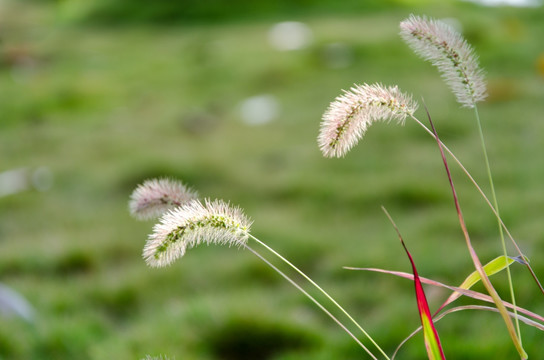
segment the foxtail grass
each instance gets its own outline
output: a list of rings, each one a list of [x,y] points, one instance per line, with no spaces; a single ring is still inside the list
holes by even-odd
[[[474,109],[477,121],[479,134],[492,196],[492,203],[479,185],[460,161],[439,139],[429,114],[432,131],[413,115],[418,106],[409,95],[400,92],[397,87],[384,87],[380,84],[356,86],[335,99],[324,113],[318,138],[319,147],[325,157],[343,157],[362,138],[368,128],[374,121],[395,119],[402,124],[407,117],[412,118],[428,132],[438,143],[448,177],[460,223],[468,249],[477,271],[503,318],[514,345],[523,359],[526,355],[522,345],[520,328],[518,318],[514,316],[516,325],[515,330],[498,294],[489,280],[471,243],[460,207],[444,152],[448,152],[477,189],[497,218],[504,259],[508,256],[506,249],[504,231],[508,235],[539,288],[544,293],[542,286],[521,250],[501,219],[480,119],[476,104],[486,98],[487,92],[483,72],[480,68],[473,49],[460,34],[448,25],[442,22],[412,15],[400,24],[402,38],[419,56],[436,66],[447,84],[453,92],[457,100],[462,106]],[[509,266],[505,266],[509,287],[515,316],[517,311],[513,283]]]
[[[473,49],[462,36],[449,25],[430,18],[412,15],[400,23],[400,35],[415,53],[435,66],[453,93],[458,103],[474,110],[488,178],[491,190],[491,201],[462,163],[440,139],[430,115],[425,106],[430,129],[414,116],[419,104],[410,95],[400,91],[397,86],[385,86],[379,83],[355,85],[332,101],[322,116],[317,144],[324,157],[343,157],[355,146],[374,122],[383,121],[403,124],[407,118],[413,119],[436,141],[446,173],[458,219],[470,256],[476,271],[470,274],[459,287],[448,286],[419,276],[412,257],[390,215],[384,210],[395,228],[412,265],[413,275],[388,270],[364,268],[359,270],[379,271],[408,278],[413,281],[429,359],[445,359],[434,323],[447,314],[458,311],[473,309],[498,312],[502,317],[514,345],[521,359],[527,358],[521,339],[520,321],[544,331],[544,317],[516,306],[513,282],[509,266],[515,262],[507,254],[504,233],[510,238],[519,255],[517,259],[527,267],[543,294],[544,289],[526,258],[501,218],[477,104],[486,99],[487,91],[483,72]],[[169,265],[186,254],[187,250],[201,244],[214,244],[240,247],[250,251],[305,295],[346,332],[373,360],[378,358],[347,327],[320,302],[296,282],[249,245],[249,241],[256,242],[300,275],[323,295],[359,329],[384,358],[390,358],[349,313],[307,275],[285,258],[250,232],[252,222],[241,209],[221,200],[199,199],[197,193],[179,182],[167,179],[149,180],[138,187],[131,196],[129,207],[131,214],[140,220],[159,218],[144,247],[143,258],[150,267],[160,267]],[[446,157],[447,152],[476,188],[497,219],[501,240],[503,255],[483,266],[472,244]],[[437,311],[431,315],[421,283],[447,287],[453,292]],[[503,270],[507,273],[512,304],[502,300],[488,277]],[[462,295],[493,303],[496,308],[471,305],[444,310],[446,306]],[[489,295],[482,294],[468,289],[480,280]]]
[[[197,193],[179,181],[166,178],[160,178],[158,179],[150,179],[139,185],[137,187],[130,196],[129,206],[129,210],[132,216],[140,220],[147,220],[159,217],[167,211],[172,210],[180,206],[189,201],[198,197]]]
[[[459,33],[446,23],[423,17],[413,15],[400,23],[401,30],[400,34],[404,41],[422,58],[429,61],[437,67],[443,78],[455,95],[458,102],[464,106],[472,108],[476,103],[485,99],[487,95],[483,72],[479,66],[478,61],[473,49]]]
[[[153,228],[152,232],[149,236],[143,251],[143,258],[150,267],[163,267],[171,264],[176,260],[184,256],[187,250],[203,243],[207,244],[226,245],[246,248],[294,286],[313,302],[356,341],[358,345],[370,355],[373,359],[377,360],[376,356],[335,316],[331,312],[290,277],[280,270],[254,249],[247,244],[248,239],[252,239],[285,263],[299,274],[320,292],[355,325],[386,359],[390,359],[376,342],[350,314],[330,295],[307,275],[272,248],[251,234],[250,230],[252,223],[239,207],[235,207],[221,200],[213,200],[205,199],[203,204],[199,199],[192,199],[171,210],[168,206],[155,208],[153,212],[158,213],[161,208],[164,212]],[[185,191],[185,187],[169,187],[178,191]],[[131,203],[138,200],[138,196],[133,194],[131,198]],[[137,219],[143,218],[132,213]],[[155,180],[146,183],[156,184]],[[145,186],[139,186],[137,191]],[[170,197],[176,197],[174,193]]]
[[[221,200],[205,200],[204,204],[199,200],[195,199],[165,213],[154,227],[144,248],[143,256],[147,264],[152,267],[162,267],[168,265],[185,254],[186,250],[202,243],[234,246],[241,247],[247,243],[251,222],[238,207],[233,207]]]
[[[402,124],[405,119],[416,111],[417,105],[410,96],[403,93],[396,87],[386,87],[380,84],[364,84],[355,86],[334,100],[323,115],[318,140],[319,147],[325,157],[342,157],[353,147],[364,134],[369,126],[376,121],[386,121],[395,120]]]

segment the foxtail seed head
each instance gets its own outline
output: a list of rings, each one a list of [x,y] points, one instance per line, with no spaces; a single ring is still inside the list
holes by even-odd
[[[342,157],[354,146],[373,122],[380,120],[388,121],[393,119],[402,124],[406,117],[413,114],[417,108],[417,103],[412,100],[410,96],[404,94],[396,87],[385,87],[380,84],[369,85],[365,84],[355,86],[333,101],[323,115],[318,140],[318,145],[325,157]]]
[[[442,77],[454,93],[459,103],[466,107],[474,107],[476,102],[486,99],[486,86],[482,70],[479,67],[477,58],[472,48],[461,35],[450,26],[443,22],[412,15],[407,19],[401,22],[400,26],[401,30],[400,34],[404,41],[411,47],[414,52],[437,67]]]
[[[140,220],[145,220],[159,217],[166,212],[175,208],[197,197],[197,193],[184,185],[178,181],[164,178],[162,179],[155,179],[147,180],[136,188],[130,197],[129,208],[131,215]]]
[[[198,200],[192,200],[177,208],[168,212],[161,217],[160,222],[155,225],[144,248],[143,257],[148,265],[154,267],[162,267],[170,264],[175,260],[183,256],[187,248],[191,248],[204,242],[208,244],[231,245],[242,246],[246,244],[249,234],[251,222],[238,207],[233,207],[220,200],[211,201],[206,199],[204,205]]]

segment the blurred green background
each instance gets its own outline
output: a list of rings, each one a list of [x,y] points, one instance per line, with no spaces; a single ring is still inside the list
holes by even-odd
[[[473,111],[460,108],[434,68],[416,57],[398,37],[398,23],[413,13],[447,20],[459,28],[475,49],[487,74],[490,96],[480,109],[503,218],[540,277],[544,278],[543,204],[544,150],[544,8],[486,7],[459,1],[246,1],[57,1],[2,0],[0,6],[0,282],[26,298],[35,311],[29,320],[0,313],[0,359],[136,359],[165,353],[172,359],[275,359],[365,359],[369,357],[348,336],[296,290],[252,254],[233,248],[199,246],[167,269],[149,269],[141,258],[141,250],[154,222],[137,222],[127,214],[128,197],[137,184],[150,177],[167,176],[180,179],[206,197],[222,198],[242,207],[254,221],[252,233],[294,262],[342,303],[389,354],[419,323],[411,282],[387,275],[344,270],[342,266],[375,267],[410,272],[409,263],[380,205],[384,205],[394,217],[417,263],[420,274],[455,286],[473,270],[457,220],[443,167],[434,141],[409,119],[405,126],[377,123],[344,159],[324,159],[315,144],[321,115],[334,98],[357,82],[395,84],[418,99],[423,97],[443,139],[471,171],[484,189],[488,189]],[[517,356],[498,314],[471,311],[451,314],[437,324],[447,357],[454,359],[513,359]],[[461,204],[476,249],[485,263],[501,253],[496,220],[466,178],[452,166]],[[523,266],[512,266],[519,305],[544,315],[544,299]],[[522,324],[525,347],[532,359],[542,358],[543,333]],[[402,359],[426,358],[420,335],[408,342],[398,355]],[[432,310],[450,295],[442,289],[426,288]],[[493,278],[502,296],[507,298],[507,281],[502,273]],[[425,120],[422,108],[415,115]],[[460,305],[475,302],[460,298]]]

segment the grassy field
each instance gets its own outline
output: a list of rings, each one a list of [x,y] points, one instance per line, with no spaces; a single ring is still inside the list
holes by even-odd
[[[16,317],[0,317],[0,359],[139,359],[149,355],[167,354],[171,359],[258,359],[293,360],[364,359],[369,357],[340,329],[303,296],[250,253],[233,248],[198,247],[170,267],[160,270],[147,268],[140,254],[153,222],[138,222],[129,216],[126,203],[135,186],[151,176],[177,177],[206,197],[228,199],[254,220],[251,232],[298,265],[342,303],[389,354],[419,323],[411,282],[381,274],[347,271],[342,266],[373,267],[409,271],[409,263],[380,205],[384,205],[394,217],[418,265],[420,274],[455,286],[473,270],[457,220],[441,160],[432,139],[409,119],[405,126],[377,123],[344,159],[323,159],[316,142],[321,115],[331,100],[355,83],[383,82],[424,98],[442,137],[484,187],[488,189],[473,112],[460,108],[434,68],[418,59],[398,37],[398,23],[412,12],[404,8],[339,16],[315,15],[294,19],[305,23],[313,33],[313,42],[300,51],[277,51],[266,39],[271,26],[285,18],[172,26],[82,26],[66,21],[46,2],[0,2],[1,51],[0,68],[0,172],[23,168],[53,182],[45,191],[29,190],[0,197],[0,282],[22,294],[35,307],[35,320],[29,324]],[[413,9],[437,18],[457,18],[486,68],[490,97],[480,108],[503,218],[540,277],[544,278],[543,204],[544,150],[544,46],[544,9],[511,9],[445,6]],[[447,356],[453,359],[512,359],[517,357],[499,315],[479,312],[459,312],[437,323]],[[472,240],[484,263],[501,253],[496,220],[469,182],[456,168],[454,176]],[[249,125],[241,120],[240,109],[245,98],[265,94],[273,97],[279,105],[277,117],[264,125]],[[544,299],[523,267],[512,267],[519,304],[543,315]],[[533,360],[542,358],[543,333],[523,325],[524,346]],[[400,359],[420,359],[426,357],[421,337],[414,338],[400,352]],[[442,290],[427,288],[431,309],[440,305],[450,295]],[[331,44],[340,44],[346,56],[341,68],[330,63]],[[493,280],[503,297],[507,296],[507,279],[500,273]],[[415,115],[424,120],[422,108]]]

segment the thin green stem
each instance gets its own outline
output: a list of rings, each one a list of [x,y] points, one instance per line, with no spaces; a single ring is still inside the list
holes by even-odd
[[[456,210],[461,228],[464,235],[469,252],[476,269],[480,275],[482,283],[492,298],[503,319],[514,344],[521,358],[525,360],[528,357],[520,342],[513,324],[499,295],[491,283],[472,245],[466,224],[464,220],[451,174],[441,143],[429,113],[427,109],[425,109],[434,135],[438,145],[440,152],[446,171],[453,197]]]
[[[313,302],[326,314],[334,321],[347,333],[371,356],[374,360],[377,360],[376,356],[367,348],[361,342],[350,330],[331,313],[318,301],[293,280],[266,259],[259,253],[246,244],[245,247],[275,271],[284,278]],[[261,244],[264,244],[258,240],[250,235],[254,239]]]
[[[496,194],[489,160],[481,123],[477,106],[475,103],[474,110],[477,121],[479,134],[486,166],[486,170],[490,186],[494,208],[496,212],[502,248],[504,256],[508,257],[504,236],[503,230],[501,225],[499,208]],[[520,343],[522,342],[520,326],[517,314],[516,302],[515,297],[512,278],[510,268],[507,266],[506,271],[508,279],[510,294],[512,303],[514,306],[513,310],[515,315],[514,319],[515,319],[517,333]]]
[[[307,275],[298,268],[277,252],[273,249],[261,241],[257,238],[250,234],[249,237],[251,238],[264,247],[269,251],[280,259],[297,272],[316,288],[332,302],[341,312],[345,314],[350,321],[361,331],[378,350],[387,360],[391,360],[388,356],[383,350],[363,328],[353,318],[344,308],[340,305],[323,289],[316,283]]]
[[[533,278],[535,282],[539,288],[542,294],[544,294],[544,288],[540,282],[534,271],[527,260],[506,226],[498,214],[496,210],[492,204],[479,185],[468,171],[461,162],[447,146],[443,142],[438,139],[438,140],[443,148],[452,158],[458,165],[475,187],[496,217],[517,251],[518,253],[524,261],[525,266],[527,267]],[[423,124],[420,120],[413,116],[410,117],[417,123],[428,133],[436,140],[436,138],[432,131]]]

